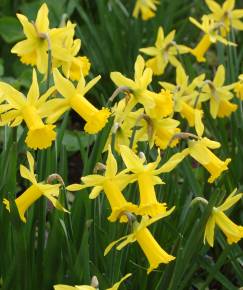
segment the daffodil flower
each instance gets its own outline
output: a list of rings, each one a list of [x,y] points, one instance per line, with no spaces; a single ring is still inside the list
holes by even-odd
[[[188,53],[190,49],[183,45],[179,45],[175,43],[174,39],[176,30],[174,30],[167,35],[165,38],[164,34],[163,27],[159,27],[155,44],[155,46],[145,48],[141,48],[140,51],[152,57],[152,58],[147,61],[146,64],[147,67],[152,69],[153,73],[156,75],[161,75],[165,72],[164,71],[168,64],[169,63],[176,67],[181,64],[180,63],[176,57],[177,55],[182,54]]]
[[[157,9],[156,5],[159,4],[159,0],[136,0],[136,3],[133,11],[133,15],[135,18],[139,18],[138,17],[141,12],[141,16],[143,20],[149,20],[149,19],[154,17]]]
[[[55,113],[48,117],[47,121],[51,123],[55,122],[63,113],[71,108],[79,114],[86,122],[84,129],[88,134],[94,134],[100,131],[105,125],[110,114],[109,110],[106,108],[99,110],[93,105],[85,98],[85,94],[100,80],[100,76],[98,76],[86,84],[83,76],[81,76],[76,88],[74,86],[71,81],[63,77],[57,69],[55,69],[53,74],[56,88],[58,91],[64,98],[55,99],[54,101],[50,100],[49,106],[46,106],[47,112],[50,105],[55,107]]]
[[[125,214],[127,212],[135,213],[138,207],[130,202],[127,202],[123,194],[122,195],[122,190],[126,187],[128,183],[132,182],[134,178],[132,175],[127,175],[125,170],[117,174],[117,163],[111,151],[111,149],[109,146],[108,153],[108,158],[107,156],[105,175],[89,175],[81,178],[83,185],[78,184],[74,184],[67,187],[67,190],[72,191],[80,190],[84,188],[90,187],[94,187],[89,196],[92,199],[96,198],[100,193],[103,190],[110,204],[112,212],[108,218],[109,221],[114,222],[118,219],[121,222],[126,222],[129,220]]]
[[[72,286],[60,284],[54,286],[54,290],[97,290],[97,288],[93,287],[94,286],[84,285],[80,285]],[[118,289],[122,282],[132,275],[131,273],[127,273],[122,279],[116,283],[110,288],[106,289],[107,290],[118,290]]]
[[[235,189],[226,199],[223,204],[217,207],[213,207],[212,213],[211,214],[207,222],[204,234],[204,242],[205,244],[205,239],[212,248],[214,244],[214,236],[215,226],[217,225],[223,232],[227,238],[227,240],[228,244],[237,243],[242,237],[243,239],[243,227],[237,225],[228,218],[224,212],[230,208],[242,198],[242,193],[235,194],[237,190]]]
[[[46,184],[42,182],[38,183],[35,176],[34,169],[34,164],[35,164],[33,156],[27,151],[27,156],[29,167],[29,169],[22,165],[20,165],[20,175],[24,178],[30,181],[32,185],[27,189],[18,197],[15,200],[16,205],[19,213],[20,219],[26,224],[26,220],[25,213],[30,206],[34,203],[42,196],[47,197],[53,205],[55,207],[60,210],[67,212],[65,208],[64,209],[58,200],[60,184],[56,184],[52,185],[50,184]],[[5,204],[7,209],[10,210],[9,200],[4,199],[3,203]]]
[[[62,70],[65,76],[70,79],[73,80],[79,81],[81,77],[82,74],[84,77],[88,75],[90,68],[90,63],[87,57],[83,56],[77,56],[78,53],[81,47],[81,40],[79,39],[73,39],[74,37],[75,31],[74,29],[76,25],[71,23],[69,20],[66,27],[69,32],[69,34],[64,38],[60,44],[63,47],[67,50],[69,55],[70,55],[70,59],[66,60],[67,59],[53,59],[53,67],[62,67]]]
[[[220,27],[214,20],[207,15],[202,16],[202,24],[201,24],[195,19],[191,17],[189,18],[192,23],[204,32],[204,34],[202,38],[198,44],[195,48],[190,50],[190,53],[194,55],[196,58],[198,62],[205,62],[205,59],[206,60],[204,56],[205,54],[208,50],[212,43],[220,42],[226,45],[229,45],[236,46],[236,44],[232,42],[228,41],[222,36],[221,36],[219,31]]]
[[[26,39],[17,43],[12,49],[11,52],[17,54],[20,58],[23,63],[32,65],[32,66],[36,65],[38,70],[43,74],[46,74],[48,69],[48,50],[51,50],[52,57],[58,60],[62,60],[67,62],[71,61],[71,57],[67,50],[61,44],[63,40],[69,33],[69,29],[65,28],[57,28],[51,29],[49,28],[48,9],[47,5],[44,3],[40,8],[38,12],[36,20],[33,23],[28,20],[27,17],[21,14],[16,14],[23,27],[24,32]]]
[[[0,105],[1,118],[0,125],[2,126],[10,123],[11,127],[17,126],[24,120],[29,130],[28,131],[25,141],[30,148],[37,149],[43,149],[49,147],[56,137],[56,134],[54,130],[55,126],[50,124],[44,124],[42,119],[53,113],[53,107],[47,100],[50,95],[54,92],[55,88],[51,87],[46,93],[41,96],[39,94],[39,88],[36,73],[33,69],[33,74],[32,83],[26,98],[22,93],[21,93],[8,84],[0,81],[0,91],[2,94],[2,98],[8,103]],[[48,107],[48,113],[45,109],[45,107]]]
[[[225,37],[229,32],[231,27],[237,30],[243,30],[243,22],[239,19],[243,17],[243,9],[234,9],[235,5],[235,0],[226,0],[220,7],[220,4],[213,0],[205,0],[206,3],[212,13],[209,16],[214,19],[216,23],[222,24],[220,29],[221,35]]]
[[[109,145],[112,143],[112,138],[114,138],[115,136],[114,143],[114,147],[117,152],[119,152],[119,145],[125,145],[129,146],[132,133],[132,129],[136,126],[138,118],[145,112],[143,108],[137,109],[139,110],[129,112],[126,116],[124,113],[126,109],[126,99],[122,98],[118,103],[113,106],[112,111],[112,115],[114,115],[113,129],[111,131],[106,143],[105,150],[107,150]],[[138,141],[140,136],[136,133],[133,144],[134,148],[136,148],[137,141]]]
[[[138,181],[140,196],[140,204],[138,209],[137,214],[144,215],[148,215],[152,217],[156,216],[161,213],[166,213],[166,204],[158,202],[156,197],[156,193],[154,187],[157,184],[163,184],[163,182],[158,175],[163,172],[163,173],[171,171],[184,157],[180,154],[172,156],[164,165],[157,169],[159,163],[161,159],[159,153],[156,161],[148,164],[144,164],[144,160],[140,159],[129,147],[122,145],[120,147],[120,152],[123,160],[128,170],[134,173],[135,177],[134,178]]]
[[[125,236],[115,241],[108,245],[105,251],[104,255],[107,255],[112,248],[119,243],[116,247],[117,250],[120,250],[130,243],[137,241],[148,260],[150,265],[147,271],[148,274],[155,269],[162,263],[166,264],[175,259],[175,257],[169,254],[161,248],[151,233],[147,228],[148,226],[157,221],[171,214],[175,207],[170,209],[170,210],[160,214],[153,218],[148,219],[148,216],[143,216],[140,223],[134,222],[133,226],[133,230],[131,234]]]
[[[243,100],[243,74],[239,75],[239,80],[238,82],[234,84],[234,91],[236,94],[237,98],[240,98],[238,99]]]
[[[136,60],[134,68],[135,70],[134,77],[134,81],[124,76],[118,72],[111,72],[110,76],[112,80],[116,86],[120,87],[124,86],[129,88],[132,92],[132,96],[126,107],[125,115],[129,113],[138,102],[143,105],[146,111],[154,107],[155,106],[155,102],[152,96],[153,92],[150,92],[147,88],[152,81],[152,77],[153,71],[149,68],[145,68],[145,62],[143,58],[139,55]]]
[[[214,77],[213,81],[209,80],[205,81],[205,85],[203,86],[201,96],[205,99],[209,99],[210,101],[210,112],[211,116],[215,119],[217,116],[222,118],[228,116],[237,109],[237,105],[230,102],[230,101],[233,97],[233,93],[229,92],[235,87],[235,84],[224,86],[223,87],[225,80],[225,69],[223,65],[220,65],[217,70]]]
[[[201,103],[209,99],[201,94],[199,98],[199,88],[203,85],[203,81],[205,77],[205,74],[202,74],[195,78],[189,84],[189,78],[182,66],[178,66],[176,69],[176,85],[166,82],[158,82],[163,88],[171,91],[173,97],[174,105],[174,111],[179,112],[182,117],[186,119],[190,127],[195,127],[195,123],[196,123],[198,119],[202,119],[203,113],[201,109]]]
[[[204,167],[206,168],[211,175],[208,180],[209,183],[213,183],[222,173],[224,171],[228,169],[227,165],[228,165],[231,160],[232,159],[228,158],[224,161],[221,160],[214,154],[208,149],[215,149],[220,147],[221,145],[219,142],[213,141],[205,137],[201,138],[197,139],[199,140],[192,140],[188,141],[188,148],[184,149],[181,153],[182,155],[184,154],[185,156],[189,154],[190,156],[198,162]]]

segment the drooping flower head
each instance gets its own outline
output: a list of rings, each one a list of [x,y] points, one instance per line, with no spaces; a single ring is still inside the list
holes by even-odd
[[[129,147],[122,145],[120,147],[120,152],[123,160],[126,166],[129,171],[134,172],[135,178],[138,182],[140,195],[140,201],[139,208],[137,213],[141,215],[148,215],[152,217],[157,216],[158,214],[166,212],[166,204],[158,202],[154,186],[157,184],[163,184],[162,180],[158,175],[163,172],[168,172],[172,170],[181,160],[179,155],[175,155],[170,158],[164,165],[157,169],[161,159],[159,153],[156,161],[151,163],[145,164],[145,160],[140,159]]]
[[[137,241],[147,258],[149,262],[149,267],[147,271],[148,274],[155,269],[162,263],[166,264],[175,259],[175,257],[169,254],[164,250],[160,246],[151,233],[147,228],[151,224],[169,215],[174,211],[174,207],[167,211],[157,216],[149,219],[148,216],[143,216],[140,223],[136,222],[133,223],[133,229],[132,233],[121,238],[111,243],[106,249],[104,255],[107,255],[114,246],[119,243],[116,247],[117,250],[120,250],[130,243],[136,242]]]
[[[98,76],[86,84],[82,74],[76,88],[75,88],[71,81],[63,77],[57,69],[54,70],[54,80],[56,88],[63,97],[55,100],[51,103],[55,108],[55,113],[48,117],[47,121],[52,123],[56,121],[63,113],[71,108],[79,114],[86,122],[84,129],[88,134],[94,134],[100,131],[105,125],[110,114],[109,110],[106,108],[102,108],[100,111],[85,98],[85,94],[100,80],[100,76]]]
[[[212,248],[214,244],[214,238],[215,226],[217,225],[223,232],[227,238],[227,240],[228,244],[237,243],[242,237],[243,239],[243,226],[239,226],[229,219],[224,212],[230,208],[242,198],[242,193],[240,193],[236,194],[236,188],[226,199],[221,205],[217,207],[213,207],[212,213],[211,214],[207,222],[204,234],[204,242],[205,244],[205,239]]]
[[[27,151],[27,160],[28,158],[29,169],[24,166],[25,165],[20,165],[20,175],[31,182],[31,186],[27,189],[18,197],[15,200],[16,205],[19,213],[20,218],[23,222],[27,222],[26,221],[25,213],[30,206],[37,200],[42,196],[44,196],[49,199],[53,206],[63,211],[67,211],[60,203],[58,200],[60,184],[46,184],[43,182],[37,182],[34,171],[34,166],[35,164],[33,156]],[[4,203],[9,211],[10,209],[9,200],[4,199]]]
[[[201,24],[195,19],[191,17],[189,18],[192,23],[204,32],[204,34],[202,38],[195,48],[190,50],[190,53],[194,55],[196,58],[198,62],[205,62],[206,60],[204,55],[208,50],[212,43],[220,42],[226,45],[229,45],[236,46],[236,44],[229,41],[222,36],[220,35],[219,28],[220,28],[214,20],[207,15],[202,16],[202,24]]]
[[[26,97],[21,93],[8,84],[0,81],[0,90],[3,99],[6,103],[0,105],[1,117],[0,125],[2,126],[8,124],[12,127],[17,126],[23,121],[25,122],[28,128],[28,132],[25,141],[28,147],[35,149],[43,149],[49,147],[56,138],[56,134],[54,130],[55,126],[50,124],[44,124],[42,119],[53,113],[53,108],[51,104],[47,101],[48,97],[54,92],[55,88],[51,87],[46,93],[40,96],[39,92],[39,88],[37,78],[35,70],[33,70],[33,77],[31,86],[28,93]],[[48,113],[44,108],[48,107]]]
[[[128,171],[122,171],[117,174],[117,163],[113,155],[109,145],[108,154],[108,158],[107,156],[105,175],[89,175],[81,178],[83,185],[78,184],[74,184],[67,187],[67,189],[71,191],[80,190],[84,188],[90,187],[94,187],[89,196],[92,199],[96,198],[103,190],[110,204],[112,212],[108,218],[109,221],[113,222],[120,219],[120,222],[127,222],[128,220],[125,212],[131,212],[135,213],[138,207],[130,202],[127,202],[122,192],[122,190],[126,187],[128,183],[133,181],[133,176],[125,174]]]

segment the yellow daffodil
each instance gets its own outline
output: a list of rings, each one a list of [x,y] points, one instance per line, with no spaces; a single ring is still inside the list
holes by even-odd
[[[229,91],[232,90],[235,86],[235,84],[224,86],[223,87],[225,80],[225,69],[223,65],[220,65],[217,70],[213,81],[207,80],[206,79],[205,84],[203,87],[201,95],[204,99],[209,99],[210,101],[210,111],[211,115],[214,119],[218,116],[219,117],[224,117],[228,116],[237,109],[237,105],[229,102],[231,101],[228,101],[233,98],[233,94]]]
[[[207,15],[202,16],[202,24],[201,24],[195,19],[191,17],[189,18],[192,23],[204,32],[204,35],[198,44],[195,48],[190,50],[190,53],[194,55],[196,58],[198,62],[205,62],[205,59],[206,60],[204,56],[205,54],[208,50],[212,43],[220,42],[226,45],[229,45],[236,46],[236,44],[229,41],[222,36],[220,34],[219,30],[220,26],[211,18]]]
[[[128,102],[126,108],[126,112],[130,112],[137,103],[141,103],[144,107],[146,111],[154,107],[155,103],[154,98],[150,95],[154,94],[147,89],[147,88],[152,81],[152,77],[153,71],[149,68],[145,68],[145,62],[143,58],[139,55],[136,60],[134,68],[135,70],[134,77],[134,81],[124,76],[118,72],[111,72],[110,76],[113,82],[119,87],[126,87],[131,90],[132,94],[131,98]]]
[[[243,22],[239,19],[243,17],[243,9],[235,9],[234,11],[235,4],[235,0],[226,0],[220,7],[220,4],[213,0],[205,0],[206,3],[212,13],[210,15],[215,21],[217,23],[220,25],[220,30],[221,34],[225,37],[229,32],[231,27],[237,30],[243,30]]]
[[[0,81],[0,93],[2,93],[4,100],[8,103],[0,105],[1,116],[0,125],[2,126],[10,123],[10,126],[17,126],[24,120],[29,130],[28,131],[25,141],[30,148],[37,149],[43,149],[49,147],[56,137],[56,134],[54,130],[55,126],[49,124],[47,125],[43,123],[42,119],[53,113],[53,106],[47,100],[50,95],[54,92],[55,88],[53,87],[49,89],[46,93],[41,96],[39,94],[39,88],[36,73],[33,69],[33,75],[32,84],[26,97],[21,93],[8,84]],[[48,106],[48,112],[44,109]]]
[[[174,207],[169,210],[153,218],[149,219],[148,216],[143,216],[140,223],[134,221],[133,227],[133,231],[132,233],[121,238],[111,243],[106,249],[104,255],[108,254],[112,247],[119,243],[116,247],[117,250],[120,250],[130,243],[137,241],[148,260],[150,265],[147,271],[148,274],[155,269],[162,263],[166,264],[175,259],[175,257],[169,254],[162,249],[155,239],[151,233],[147,228],[151,224],[169,215],[174,211]]]
[[[236,190],[236,188],[226,199],[223,204],[217,207],[213,207],[212,213],[211,214],[207,222],[204,234],[204,242],[205,244],[205,239],[212,248],[214,244],[214,236],[215,226],[218,225],[218,226],[223,232],[227,238],[227,240],[228,244],[237,243],[242,237],[243,239],[243,226],[239,226],[237,225],[228,218],[224,212],[230,208],[242,198],[242,193],[236,194],[235,196]]]
[[[188,148],[184,149],[181,153],[182,154],[189,155],[198,162],[204,167],[206,168],[211,175],[208,180],[209,184],[215,181],[222,173],[224,171],[228,169],[227,165],[228,165],[231,160],[232,159],[228,158],[224,161],[220,160],[216,155],[212,153],[209,149],[215,149],[220,147],[221,145],[219,142],[213,141],[205,137],[201,138],[197,139],[199,140],[192,140],[188,141]]]
[[[99,110],[94,106],[85,98],[85,94],[100,80],[100,76],[98,76],[86,84],[83,76],[81,76],[76,88],[74,86],[71,81],[63,77],[56,68],[54,71],[54,80],[57,91],[65,98],[55,99],[50,101],[51,105],[55,107],[55,113],[48,117],[47,121],[51,123],[55,122],[63,113],[71,108],[79,114],[86,122],[84,129],[88,134],[94,134],[100,131],[105,125],[110,114],[109,110],[106,108]],[[47,112],[49,107],[46,107]]]
[[[42,196],[47,197],[54,206],[60,210],[66,211],[58,201],[59,191],[60,184],[56,184],[52,185],[50,184],[46,184],[42,182],[38,183],[35,176],[34,171],[34,159],[32,155],[27,151],[27,156],[29,167],[29,169],[22,165],[20,165],[20,175],[24,178],[30,181],[33,184],[26,190],[18,197],[17,197],[15,201],[20,217],[23,222],[26,222],[25,213],[28,208],[37,200]],[[10,210],[9,202],[7,199],[3,199],[7,209]]]
[[[80,285],[72,286],[59,284],[54,286],[54,290],[96,290],[98,289],[92,286],[86,285]],[[116,283],[110,288],[106,289],[107,290],[118,290],[118,289],[122,282],[132,275],[131,273],[127,273],[122,279]]]
[[[112,109],[112,113],[114,116],[114,125],[112,130],[107,141],[107,143],[105,147],[107,151],[108,145],[112,143],[112,138],[114,138],[115,136],[114,142],[114,146],[115,150],[119,152],[119,145],[125,145],[129,146],[132,133],[132,128],[137,125],[139,118],[143,113],[144,112],[143,108],[137,109],[139,110],[129,112],[125,115],[124,113],[126,109],[126,99],[121,99]],[[139,139],[139,135],[136,133],[133,144],[133,148],[136,148],[136,144]]]
[[[237,97],[241,100],[243,100],[243,74],[239,75],[239,80],[236,84],[235,82],[234,91],[235,92]]]
[[[173,106],[174,104],[173,99],[173,95],[170,90],[163,90],[162,88],[161,92],[152,94],[151,95],[154,100],[155,104],[155,106],[147,112],[150,117],[155,118],[167,117],[173,113]]]
[[[83,56],[83,57],[77,55],[81,47],[81,40],[79,39],[73,39],[74,37],[75,31],[74,29],[76,25],[71,23],[69,20],[66,27],[69,32],[69,34],[64,38],[60,44],[63,47],[67,50],[70,56],[69,62],[64,59],[60,60],[61,59],[53,59],[53,67],[57,67],[62,66],[62,70],[65,76],[70,79],[73,80],[79,81],[81,77],[82,74],[84,77],[88,75],[90,67],[90,63],[87,57]]]
[[[26,39],[18,43],[12,48],[11,52],[17,54],[20,58],[23,63],[32,65],[32,66],[36,65],[38,70],[43,74],[47,74],[48,64],[48,50],[51,50],[51,54],[53,58],[67,62],[71,61],[71,57],[68,52],[61,44],[62,40],[68,35],[70,31],[66,28],[59,28],[49,29],[48,8],[45,2],[40,8],[38,12],[36,20],[33,23],[28,20],[27,17],[21,14],[16,14],[23,27],[24,32]]]
[[[138,181],[140,196],[140,204],[137,213],[141,215],[148,215],[152,217],[157,216],[158,214],[166,212],[166,204],[157,201],[156,194],[154,186],[157,184],[163,184],[163,182],[158,175],[163,172],[168,172],[172,170],[184,157],[176,154],[163,165],[160,168],[156,169],[161,159],[159,153],[156,161],[152,163],[147,164],[143,164],[145,160],[140,159],[129,147],[122,145],[120,147],[120,152],[123,160],[126,166],[130,171],[134,173],[134,178]]]
[[[179,54],[183,54],[189,52],[189,48],[183,45],[179,45],[174,41],[175,33],[177,31],[174,30],[167,35],[165,38],[164,33],[164,32],[162,27],[159,27],[155,44],[153,47],[141,48],[140,51],[152,57],[153,58],[149,59],[146,63],[146,66],[152,69],[152,70],[155,75],[159,75],[163,74],[165,69],[169,63],[176,67],[181,64],[180,63],[176,58]]]
[[[162,87],[168,90],[170,90],[173,96],[174,106],[174,111],[179,112],[182,117],[186,119],[190,127],[195,127],[195,124],[198,119],[202,119],[203,113],[201,109],[201,103],[207,100],[207,96],[199,95],[199,90],[203,83],[205,77],[204,73],[193,79],[191,83],[189,83],[189,78],[186,73],[182,66],[178,66],[176,70],[176,85],[166,82],[159,82]]]
[[[75,184],[71,185],[67,187],[67,190],[74,191],[89,187],[94,187],[89,196],[92,199],[96,198],[102,190],[103,190],[110,204],[112,210],[111,214],[108,218],[109,221],[114,222],[118,219],[122,222],[126,222],[129,220],[125,214],[127,212],[137,212],[137,206],[127,201],[121,191],[126,187],[128,183],[132,182],[134,178],[132,175],[127,175],[125,170],[117,174],[117,163],[111,151],[111,148],[109,147],[107,160],[106,165],[105,175],[90,175],[80,178],[85,185]]]
[[[159,4],[159,0],[136,0],[136,3],[133,11],[133,15],[135,18],[139,18],[138,17],[141,12],[141,16],[143,20],[147,20],[154,17],[157,9],[156,5]]]

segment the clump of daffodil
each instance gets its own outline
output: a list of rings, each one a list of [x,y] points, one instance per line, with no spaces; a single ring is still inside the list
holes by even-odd
[[[143,20],[149,20],[149,19],[154,17],[157,9],[156,5],[160,3],[159,0],[136,0],[136,3],[133,11],[133,15],[136,19],[141,13],[141,16]]]
[[[240,75],[239,76],[239,80],[236,84],[235,82],[234,88],[234,92],[236,93],[237,98],[240,98],[238,99],[243,100],[243,74],[242,74]]]
[[[159,75],[163,74],[165,69],[169,63],[176,67],[181,64],[180,63],[176,58],[179,54],[183,54],[189,52],[189,48],[183,45],[179,45],[174,41],[175,33],[177,31],[174,30],[167,35],[165,38],[164,33],[164,32],[162,27],[159,27],[155,44],[155,46],[145,48],[141,48],[140,51],[152,57],[153,58],[149,59],[146,63],[146,66],[152,69],[152,70],[155,75]]]
[[[100,80],[100,76],[98,76],[86,84],[82,74],[81,77],[76,87],[72,84],[72,82],[62,76],[58,70],[59,69],[55,69],[53,74],[54,78],[55,85],[57,90],[64,98],[55,99],[50,101],[51,105],[55,107],[55,111],[52,115],[48,117],[47,121],[51,123],[55,122],[64,112],[72,108],[75,111],[86,121],[84,128],[85,131],[90,134],[94,134],[100,131],[105,125],[110,114],[109,110],[106,108],[102,108],[100,111],[85,98],[85,94]]]
[[[27,17],[21,14],[16,14],[23,27],[23,29],[26,39],[17,43],[12,49],[11,52],[17,54],[20,58],[21,62],[32,65],[37,67],[38,71],[42,73],[42,74],[46,74],[48,69],[48,51],[51,51],[51,55],[54,59],[62,61],[69,62],[73,60],[68,50],[61,44],[70,32],[71,27],[67,28],[55,28],[51,29],[49,28],[48,9],[47,5],[44,3],[40,8],[38,12],[36,20],[34,22],[30,22]]]
[[[215,226],[217,225],[223,232],[227,238],[227,240],[228,244],[237,243],[242,237],[243,239],[243,226],[236,225],[233,221],[230,220],[224,212],[230,208],[242,198],[242,193],[235,194],[237,190],[235,189],[226,199],[221,205],[217,207],[213,207],[212,213],[211,214],[207,222],[204,234],[204,242],[205,244],[205,239],[212,248],[214,244],[214,238]]]
[[[162,87],[166,89],[171,91],[173,97],[174,105],[174,112],[179,112],[181,116],[187,120],[189,126],[194,127],[198,119],[202,119],[203,113],[201,109],[201,103],[207,100],[207,98],[199,94],[200,88],[203,84],[203,79],[204,81],[205,76],[204,74],[200,75],[192,80],[189,84],[189,77],[181,65],[177,66],[176,73],[176,85],[166,82],[159,82]]]
[[[43,182],[37,182],[34,171],[34,164],[35,164],[33,156],[27,151],[27,156],[29,167],[29,169],[22,165],[20,165],[20,175],[31,182],[31,186],[23,192],[20,196],[15,199],[15,201],[20,217],[23,222],[26,222],[25,213],[30,206],[34,203],[42,196],[44,196],[49,199],[53,206],[60,210],[67,211],[66,209],[62,207],[58,200],[60,184],[46,184]],[[10,209],[9,200],[4,199],[4,203],[9,211]]]
[[[112,144],[112,138],[114,138],[114,146],[115,150],[119,152],[119,145],[125,145],[129,146],[132,133],[132,129],[137,124],[138,126],[137,121],[142,114],[143,114],[144,110],[145,109],[141,108],[135,111],[132,111],[128,112],[125,116],[124,112],[126,109],[126,100],[127,99],[123,98],[112,108],[112,113],[114,116],[114,124],[108,139],[107,140],[107,144],[105,147],[108,148],[108,144]],[[135,147],[139,137],[139,136],[140,135],[136,133],[134,142],[133,143]]]
[[[207,80],[206,80],[204,85],[203,86],[201,96],[205,99],[209,99],[210,101],[210,112],[211,116],[215,119],[217,117],[226,117],[230,116],[232,112],[233,112],[237,109],[237,105],[230,102],[230,101],[233,97],[233,93],[229,92],[235,87],[235,84],[234,84],[223,86],[225,81],[225,69],[223,65],[220,65],[217,70],[214,77],[213,81]]]
[[[226,45],[229,45],[236,46],[236,44],[229,41],[222,36],[220,34],[220,29],[221,25],[220,25],[207,15],[202,16],[202,24],[201,24],[195,19],[191,17],[189,18],[192,23],[204,32],[204,34],[202,38],[195,48],[190,50],[190,53],[194,55],[196,58],[198,62],[205,62],[205,54],[208,50],[212,43],[220,42]]]
[[[128,220],[126,213],[131,212],[135,213],[137,210],[137,206],[126,200],[122,192],[123,189],[133,180],[133,176],[126,174],[127,170],[121,172],[117,174],[117,163],[111,151],[111,149],[109,146],[108,153],[108,157],[107,157],[105,173],[104,175],[100,175],[96,174],[83,177],[81,179],[84,184],[82,185],[78,184],[74,184],[67,187],[67,190],[74,191],[89,187],[94,187],[91,192],[89,196],[92,199],[96,198],[103,190],[108,200],[111,207],[112,212],[108,218],[109,221],[114,222],[117,220],[120,220],[120,222],[127,222]]]
[[[220,4],[213,0],[205,0],[206,3],[212,13],[208,15],[214,20],[214,21],[220,25],[220,29],[221,35],[225,37],[229,32],[231,28],[231,27],[236,30],[243,30],[243,22],[239,19],[243,17],[243,9],[234,9],[235,5],[235,0],[226,0],[220,7]]]
[[[69,32],[69,33],[64,39],[60,39],[61,41],[60,46],[64,47],[68,52],[70,56],[69,62],[64,59],[53,59],[53,67],[57,67],[61,66],[63,72],[66,77],[77,81],[81,78],[81,73],[84,77],[88,75],[90,68],[90,63],[87,57],[83,56],[77,56],[78,53],[81,47],[81,40],[79,39],[74,39],[75,30],[74,29],[76,25],[71,23],[69,20],[66,27]]]
[[[161,247],[147,228],[151,224],[169,215],[174,211],[174,207],[170,209],[170,210],[160,214],[153,218],[148,219],[148,216],[143,216],[141,221],[139,224],[136,220],[133,224],[133,229],[132,233],[125,236],[111,243],[106,249],[104,255],[108,254],[112,247],[119,243],[116,247],[117,250],[120,250],[130,243],[136,242],[136,240],[147,258],[149,262],[149,267],[147,270],[148,274],[159,266],[161,263],[166,264],[175,259],[175,257],[169,254],[164,250]]]
[[[97,288],[92,286],[86,285],[80,285],[72,286],[60,284],[54,286],[54,290],[97,290]],[[110,288],[106,289],[107,290],[118,290],[118,289],[122,282],[128,278],[133,274],[129,273],[122,278],[121,279],[121,280],[116,283]]]
[[[155,101],[152,95],[155,94],[147,89],[152,80],[153,71],[149,68],[145,68],[145,62],[142,56],[139,55],[136,60],[134,67],[135,72],[134,75],[134,80],[128,78],[124,76],[118,72],[111,72],[110,76],[115,85],[119,87],[127,87],[131,91],[130,95],[130,99],[126,105],[126,109],[124,113],[125,115],[132,110],[134,106],[138,103],[142,104],[146,111],[153,108],[155,105]]]
[[[55,126],[50,124],[43,124],[45,123],[41,120],[46,117],[50,114],[54,113],[53,106],[47,100],[50,95],[54,92],[55,88],[51,87],[46,93],[40,96],[39,92],[39,88],[37,78],[35,70],[33,70],[33,77],[31,86],[28,93],[26,97],[21,93],[8,84],[0,81],[0,92],[2,95],[2,99],[7,102],[0,105],[1,116],[0,125],[2,126],[8,124],[12,127],[17,126],[23,121],[25,122],[28,128],[28,132],[25,141],[30,148],[37,149],[43,149],[49,147],[56,138],[56,134],[54,130]],[[48,111],[45,109],[48,108]]]
[[[158,166],[161,159],[159,153],[156,161],[151,163],[145,164],[145,160],[140,158],[127,146],[121,145],[120,148],[120,152],[123,160],[128,170],[132,172],[134,177],[138,181],[140,196],[140,202],[137,214],[142,215],[148,215],[152,217],[162,213],[166,212],[166,204],[164,203],[158,202],[154,186],[157,184],[163,184],[163,182],[159,176],[159,174],[171,171],[181,160],[185,156],[182,157],[180,153],[174,155],[164,164],[160,168],[156,169]]]

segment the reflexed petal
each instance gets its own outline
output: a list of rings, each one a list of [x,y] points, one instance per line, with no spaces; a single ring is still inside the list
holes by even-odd
[[[36,103],[39,97],[39,88],[38,84],[37,77],[35,69],[33,69],[32,83],[28,93],[27,96],[27,100],[29,104],[35,106]]]
[[[225,69],[223,65],[220,65],[217,70],[214,78],[213,82],[215,86],[215,87],[219,87],[223,86],[223,85],[225,81]]]
[[[38,32],[43,33],[49,32],[48,31],[49,27],[48,12],[48,8],[45,2],[40,8],[37,14],[37,18],[36,19],[35,24],[38,30]]]
[[[210,10],[215,13],[219,12],[221,10],[221,6],[216,2],[212,0],[205,0],[206,3]]]
[[[120,151],[123,161],[128,169],[133,172],[136,173],[146,170],[145,169],[143,165],[143,161],[128,147],[124,145],[120,145]]]
[[[142,56],[140,55],[138,55],[138,56],[135,63],[135,72],[134,76],[135,82],[138,82],[141,77],[142,77],[145,65],[145,62]]]
[[[91,199],[95,199],[100,193],[103,189],[103,186],[95,186],[92,190],[90,194],[89,195],[90,200]]]
[[[146,47],[148,48],[143,48],[139,49],[139,51],[145,53],[145,54],[150,56],[154,56],[158,55],[159,52],[157,48],[153,47]]]
[[[117,164],[116,160],[113,155],[111,149],[110,145],[108,151],[108,157],[106,163],[106,167],[105,176],[108,177],[114,177],[116,175],[117,171]]]
[[[16,14],[23,27],[24,33],[27,37],[28,38],[35,38],[37,37],[37,33],[36,32],[33,24],[28,21],[27,17],[21,14]]]
[[[87,83],[83,91],[82,92],[84,96],[101,78],[101,76],[99,75]]]
[[[116,283],[110,288],[106,289],[107,290],[117,290],[122,282],[132,275],[131,273],[127,274],[121,279],[121,280]]]
[[[124,77],[121,73],[117,72],[111,72],[110,77],[113,82],[114,82],[117,87],[125,86],[131,88],[131,89],[135,89],[136,87],[134,81],[128,78]]]
[[[216,208],[221,211],[225,211],[229,209],[230,208],[242,198],[242,193],[236,194],[238,195],[233,195],[236,193],[237,189],[235,189],[226,199],[223,204]]]
[[[61,95],[68,99],[75,95],[76,93],[76,91],[74,85],[68,80],[62,76],[58,69],[54,69],[54,71],[53,73],[55,85],[57,89]]]
[[[20,173],[21,177],[22,177],[28,180],[33,184],[36,184],[37,183],[35,177],[31,171],[24,166],[22,165],[20,165]]]
[[[237,19],[233,19],[232,21],[232,25],[235,29],[239,30],[243,30],[243,22]]]
[[[164,40],[164,34],[163,27],[160,26],[158,30],[156,42],[155,41],[155,46],[158,48],[162,48],[162,47]]]

